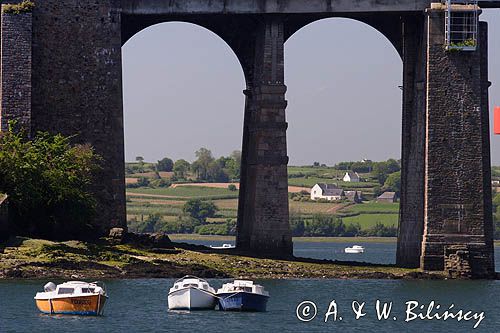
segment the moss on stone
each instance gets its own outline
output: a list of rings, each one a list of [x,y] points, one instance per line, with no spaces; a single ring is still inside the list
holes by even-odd
[[[16,4],[7,4],[3,5],[3,12],[7,14],[15,14],[15,15],[32,12],[32,11],[35,6],[34,2],[30,1],[23,1],[23,2]]]

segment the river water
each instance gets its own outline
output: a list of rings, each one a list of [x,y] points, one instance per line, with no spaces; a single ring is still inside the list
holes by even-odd
[[[167,310],[167,293],[174,280],[170,279],[142,279],[138,280],[120,280],[106,281],[110,298],[103,317],[51,316],[39,314],[32,297],[41,290],[46,281],[0,281],[0,332],[216,332],[337,332],[443,332],[447,331],[462,332],[500,332],[500,281],[440,281],[366,280],[258,280],[271,293],[267,313],[228,313],[216,311],[186,312],[172,312]],[[348,245],[339,243],[316,243],[296,242],[295,254],[299,256],[318,258],[347,260],[341,250]],[[348,260],[370,261],[376,263],[393,263],[394,243],[358,243],[367,247],[367,252],[360,256],[347,256]],[[435,301],[435,309],[440,304],[440,309],[431,311],[431,315],[441,314],[453,304],[451,311],[455,314],[459,309],[476,313],[476,318],[467,321],[427,319],[412,319],[423,304],[423,315],[431,301]],[[377,300],[388,304],[392,302],[392,310],[387,319],[378,320],[375,306]],[[352,307],[352,301],[365,302],[362,311],[365,315],[356,320]],[[337,309],[337,316],[331,314],[325,324],[324,320],[329,306],[334,299]],[[297,319],[297,306],[304,301],[313,301],[317,310],[309,303],[305,303],[298,311],[303,320],[316,316],[309,323]],[[407,302],[418,301],[418,307],[407,313]],[[216,289],[228,280],[209,280]],[[496,255],[498,268],[500,254],[497,246]],[[477,328],[472,327],[484,316]]]

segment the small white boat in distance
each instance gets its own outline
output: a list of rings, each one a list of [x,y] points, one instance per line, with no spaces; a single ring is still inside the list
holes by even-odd
[[[211,287],[207,281],[193,276],[186,276],[174,282],[174,286],[170,290],[168,296],[168,306],[170,310],[185,310],[208,309],[214,309],[217,303],[217,298],[215,295],[215,289]]]
[[[355,254],[364,253],[364,247],[357,245],[353,245],[355,246],[345,248],[345,253]]]
[[[235,246],[230,244],[229,244],[226,243],[221,246],[216,246],[210,245],[210,248],[215,249],[231,249],[235,248]]]

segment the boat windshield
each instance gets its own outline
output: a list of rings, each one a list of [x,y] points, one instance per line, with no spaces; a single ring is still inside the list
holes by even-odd
[[[252,292],[252,288],[250,287],[235,287],[236,292],[237,291]]]
[[[73,294],[74,292],[74,288],[59,288],[58,290],[58,294]]]
[[[190,283],[186,283],[188,284],[184,284],[183,287],[184,288],[193,287],[197,288],[198,286],[198,284]]]
[[[95,288],[82,288],[82,293],[93,293],[95,292]]]

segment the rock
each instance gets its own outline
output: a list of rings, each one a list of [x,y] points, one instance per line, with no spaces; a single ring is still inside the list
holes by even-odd
[[[154,233],[150,235],[152,242],[153,247],[158,248],[173,248],[173,246],[171,241],[167,234],[163,233]]]
[[[112,228],[109,233],[109,237],[114,241],[119,242],[117,243],[122,243],[124,239],[125,233],[124,229],[122,228]]]

